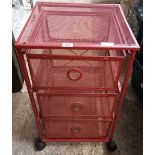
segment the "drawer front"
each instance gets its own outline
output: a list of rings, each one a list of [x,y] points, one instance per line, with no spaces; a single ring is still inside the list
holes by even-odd
[[[107,137],[111,126],[111,121],[107,121],[89,120],[47,120],[43,122],[45,123],[44,124],[45,134],[47,138],[103,138]]]
[[[116,94],[54,94],[56,95],[48,94],[37,94],[38,98],[38,101],[42,117],[43,116],[112,116],[115,102],[117,97]]]
[[[56,55],[32,54],[34,55],[28,54],[27,57],[33,84],[33,87],[37,89],[51,88],[54,89],[72,89],[74,88],[79,89],[83,89],[88,90],[92,89],[97,90],[95,89],[102,90],[116,90],[116,85],[120,74],[120,70],[122,65],[122,59],[124,58],[111,57],[101,56],[103,57],[83,56],[72,56]]]

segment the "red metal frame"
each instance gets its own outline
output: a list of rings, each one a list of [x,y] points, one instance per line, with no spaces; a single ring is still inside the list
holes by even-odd
[[[120,112],[123,101],[125,95],[132,66],[136,52],[136,50],[139,50],[139,46],[126,20],[120,5],[116,4],[115,5],[107,4],[99,5],[101,4],[93,4],[89,5],[85,4],[79,4],[69,3],[71,4],[59,3],[37,2],[32,12],[21,33],[15,45],[17,50],[17,54],[21,68],[23,77],[26,83],[27,88],[31,103],[32,108],[34,115],[39,138],[40,136],[43,141],[48,142],[56,141],[54,142],[66,142],[73,141],[77,142],[92,141],[102,141],[106,142],[110,141],[113,137],[119,117]],[[114,21],[117,26],[117,30],[119,34],[120,43],[114,44],[114,46],[101,46],[101,43],[97,42],[92,43],[88,42],[75,42],[73,47],[62,47],[62,41],[57,41],[47,42],[41,43],[33,42],[33,39],[30,39],[30,42],[22,42],[21,38],[31,22],[39,12],[42,12],[45,6],[48,7],[54,7],[85,8],[92,8],[96,7],[99,9],[112,7],[118,10],[120,14],[126,27],[128,30],[131,37],[134,41],[134,44],[129,44],[126,38],[121,25],[120,25],[118,16],[114,10],[112,14],[115,20]],[[85,121],[88,120],[94,121],[103,119],[112,123],[108,128],[108,136],[103,138],[100,137],[96,138],[92,137],[88,138],[75,138],[77,137],[69,138],[51,138],[45,136],[45,129],[43,125],[44,121],[50,121],[50,119],[54,119],[59,122],[62,118],[65,119],[70,119],[74,118],[74,121],[76,116],[72,115],[68,115],[64,116],[63,115],[55,116],[41,116],[40,110],[38,111],[35,98],[35,93],[40,103],[39,95],[46,96],[57,95],[64,96],[68,95],[73,96],[80,95],[85,96],[106,97],[115,96],[114,102],[116,102],[118,94],[120,94],[115,114],[113,105],[112,110],[111,116],[99,115],[79,115],[78,120],[84,119]],[[114,85],[115,86],[113,89],[108,87],[103,88],[101,87],[93,87],[93,89],[89,87],[78,87],[80,88],[69,87],[63,88],[65,87],[37,87],[34,85],[35,81],[31,64],[29,59],[42,59],[47,60],[51,59],[70,60],[108,61],[119,62],[116,79]],[[124,57],[120,56],[115,56],[111,55],[107,56],[95,56],[71,55],[65,55],[34,54],[30,53],[31,49],[51,49],[88,50],[113,50],[110,52],[114,53],[118,51],[116,50],[121,50],[122,54],[124,50],[128,50],[131,52],[130,59],[128,64],[126,73],[122,87],[122,90],[118,85]],[[80,72],[79,80],[82,76],[82,72],[75,68],[72,69]],[[114,80],[113,66],[111,63],[112,76]],[[50,93],[49,90],[54,92],[56,89],[57,93]],[[35,36],[37,32],[33,31],[33,36]],[[26,55],[27,60],[23,59]],[[42,93],[38,92],[43,89]],[[66,12],[61,12],[61,14],[66,13]],[[77,11],[73,12],[77,14]],[[80,13],[78,12],[79,16],[82,12]],[[26,64],[28,63],[28,69]],[[29,76],[28,72],[30,72],[30,76]],[[76,81],[78,79],[72,79]],[[69,72],[67,75],[69,76]]]
[[[109,142],[111,139],[107,137],[105,138],[83,138],[85,139],[79,138],[81,139],[77,138],[51,138],[53,139],[49,138],[43,136],[42,141],[47,142]]]
[[[31,87],[30,81],[27,70],[26,65],[24,60],[24,56],[22,52],[22,49],[15,48],[17,49],[17,54],[19,63],[21,67],[21,71],[23,76],[24,81],[25,80],[28,92],[30,98],[31,104],[35,119],[37,130],[38,128],[37,132],[38,130],[38,134],[42,139],[42,131],[40,123],[40,120],[39,113],[38,113],[35,101],[32,88]]]
[[[126,73],[123,84],[121,94],[120,92],[120,97],[117,108],[115,117],[114,122],[111,133],[110,137],[111,135],[111,139],[112,138],[114,134],[114,132],[116,128],[117,121],[118,121],[121,108],[125,95],[127,89],[128,83],[128,82],[130,75],[132,67],[133,62],[135,57],[136,51],[133,51],[130,58]]]

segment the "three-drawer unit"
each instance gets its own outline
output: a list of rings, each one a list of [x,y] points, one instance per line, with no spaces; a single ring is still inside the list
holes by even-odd
[[[41,150],[46,146],[46,142],[59,141],[67,142],[70,141],[77,142],[94,141],[102,141],[107,143],[108,149],[112,151],[116,149],[117,145],[112,140],[118,118],[127,87],[128,81],[136,51],[140,49],[125,18],[122,10],[120,4],[84,4],[62,3],[37,2],[15,45],[17,50],[18,57],[22,71],[27,87],[38,131],[38,137],[35,144],[37,150]],[[129,59],[125,72],[124,81],[120,83],[120,79],[124,62],[127,55]]]

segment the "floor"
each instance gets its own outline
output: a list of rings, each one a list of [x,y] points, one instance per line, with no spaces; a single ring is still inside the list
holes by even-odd
[[[143,147],[142,149],[143,143],[143,108],[141,104],[137,98],[132,88],[129,83],[129,85],[126,96],[121,111],[120,118],[114,138],[114,141],[118,144],[118,149],[113,153],[108,152],[104,143],[49,143],[44,150],[40,152],[36,152],[33,147],[34,143],[34,139],[36,136],[36,132],[34,120],[32,112],[30,107],[30,103],[28,95],[25,87],[19,92],[13,94],[13,155],[143,155]]]

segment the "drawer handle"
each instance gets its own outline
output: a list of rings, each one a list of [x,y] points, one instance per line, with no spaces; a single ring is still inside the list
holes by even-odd
[[[76,128],[71,128],[71,132],[74,133],[78,133],[82,130],[81,129],[80,127],[74,127]]]
[[[81,103],[74,103],[72,104],[71,105],[71,109],[74,111],[80,111],[83,107]]]
[[[79,69],[75,68],[73,68],[69,70],[68,69],[67,74],[68,78],[73,81],[76,81],[82,78],[82,73]]]

